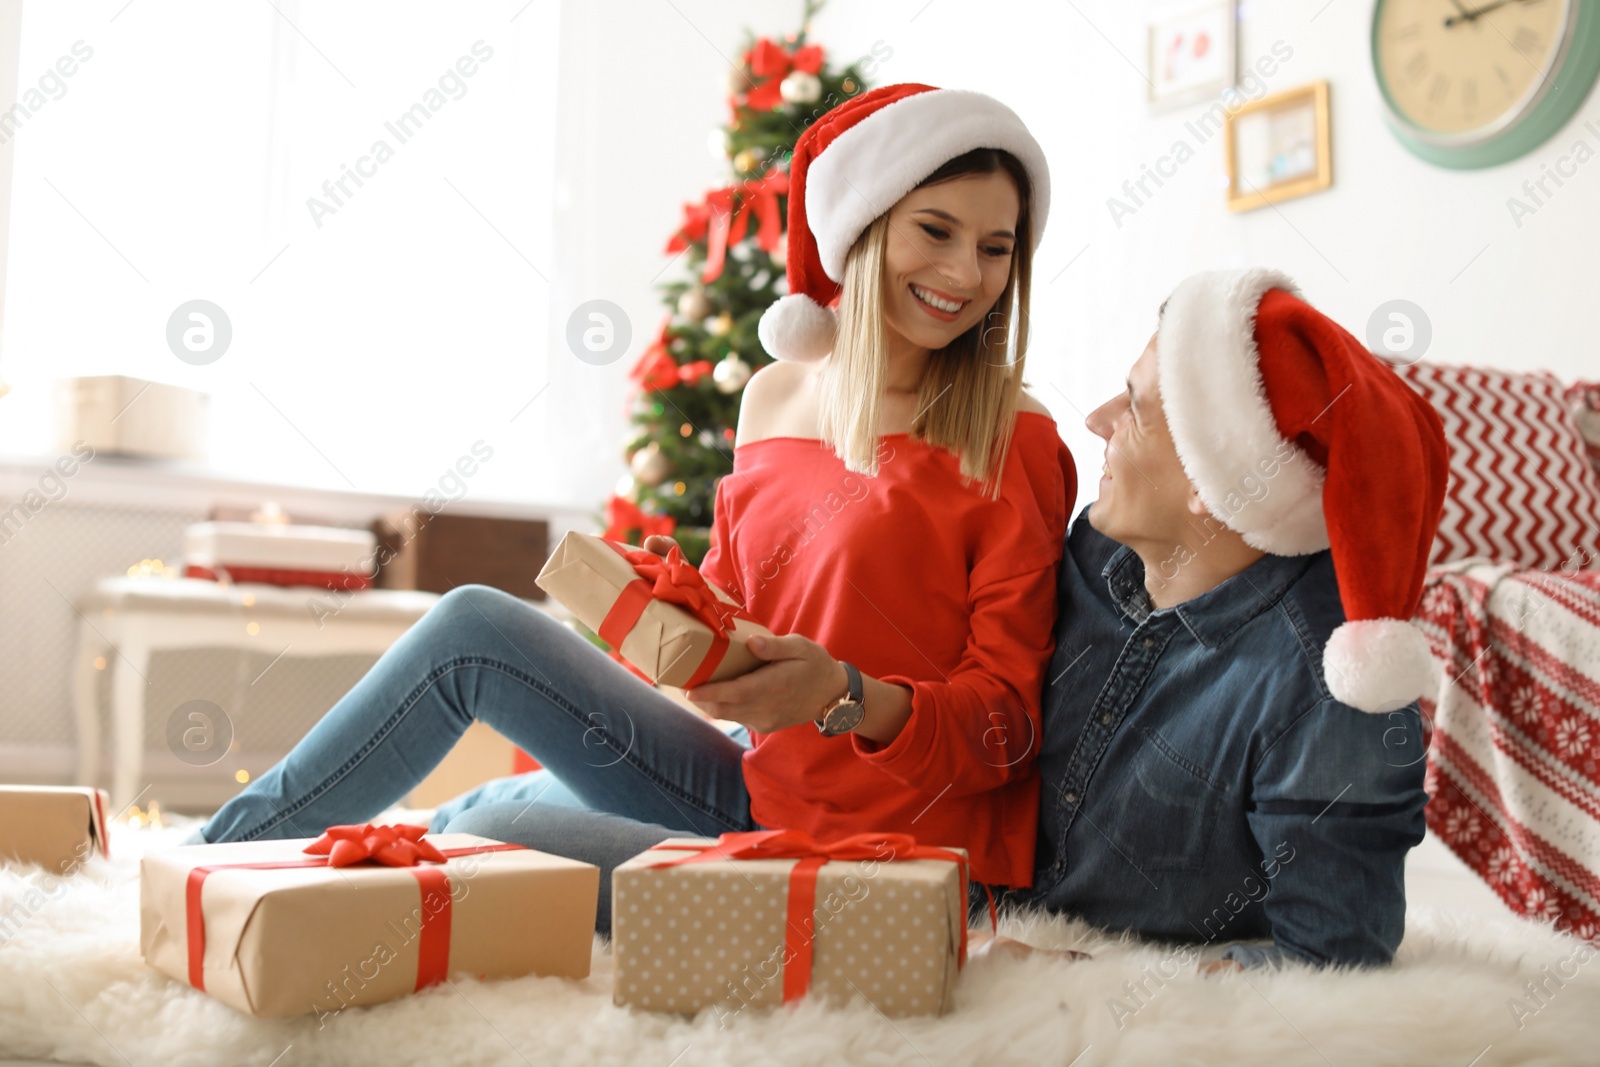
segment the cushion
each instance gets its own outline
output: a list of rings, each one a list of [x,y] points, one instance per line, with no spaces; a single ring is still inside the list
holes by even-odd
[[[1395,367],[1397,373],[1430,402],[1441,417],[1451,453],[1447,495],[1430,562],[1433,566],[1475,556],[1526,568],[1574,570],[1591,564],[1595,545],[1600,542],[1600,477],[1591,465],[1560,379],[1548,373],[1515,373],[1486,368],[1419,363]]]

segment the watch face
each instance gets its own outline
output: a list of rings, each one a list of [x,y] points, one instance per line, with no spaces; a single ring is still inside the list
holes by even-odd
[[[831,737],[852,731],[864,719],[864,705],[860,703],[845,702],[837,705],[828,711],[823,720],[824,732]]]
[[[1378,78],[1393,112],[1418,133],[1443,143],[1468,144],[1494,137],[1528,113],[1551,85],[1566,46],[1575,0],[1381,0],[1375,19],[1373,45]]]

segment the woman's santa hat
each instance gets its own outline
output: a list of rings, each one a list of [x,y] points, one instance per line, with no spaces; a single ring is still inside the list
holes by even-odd
[[[788,295],[775,302],[761,317],[757,334],[767,352],[776,358],[802,362],[822,359],[833,349],[837,318],[830,306],[840,294],[847,254],[857,239],[872,223],[943,164],[976,148],[1006,150],[1020,161],[1032,183],[1031,242],[1037,248],[1049,207],[1049,174],[1043,151],[1013,110],[982,93],[907,83],[879,87],[829,110],[801,134],[795,144],[789,168],[787,267]]]
[[[1195,275],[1178,286],[1164,306],[1157,341],[1161,401],[1181,463],[1211,514],[1256,548],[1276,555],[1305,555],[1330,547],[1346,621],[1332,633],[1323,653],[1324,679],[1335,699],[1367,712],[1388,712],[1402,707],[1434,687],[1435,676],[1426,641],[1409,621],[1415,613],[1446,490],[1447,448],[1440,419],[1432,407],[1344,329],[1305,303],[1293,281],[1277,271],[1258,269]]]

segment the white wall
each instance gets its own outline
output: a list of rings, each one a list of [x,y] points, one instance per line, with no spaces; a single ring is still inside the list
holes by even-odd
[[[608,0],[603,4],[567,1],[562,7],[560,99],[556,149],[555,247],[559,270],[551,279],[549,386],[537,404],[550,423],[554,498],[599,509],[626,468],[622,456],[631,386],[626,374],[655,332],[666,309],[653,285],[686,277],[681,262],[672,265],[661,251],[681,220],[681,205],[731,178],[726,157],[713,157],[707,144],[712,130],[727,121],[726,86],[730,61],[736,60],[747,27],[761,36],[794,31],[801,6],[796,0]],[[632,344],[617,361],[599,367],[578,359],[567,346],[566,327],[574,308],[596,298],[619,304],[631,322]]]
[[[1455,172],[1432,167],[1408,154],[1385,128],[1367,49],[1372,0],[1243,0],[1239,50],[1241,71],[1281,41],[1293,53],[1267,85],[1274,91],[1325,78],[1331,82],[1334,182],[1331,190],[1239,216],[1225,209],[1221,136],[1198,146],[1197,155],[1118,228],[1106,202],[1174,146],[1203,105],[1151,117],[1144,100],[1142,45],[1147,5],[1123,0],[1076,0],[1068,6],[1025,0],[894,0],[833,6],[817,18],[817,39],[844,53],[865,51],[879,38],[895,50],[879,81],[914,81],[986,91],[1014,107],[1044,145],[1052,169],[1053,209],[1035,268],[1030,386],[1055,415],[1091,491],[1104,447],[1081,427],[1084,413],[1115,391],[1153,328],[1160,300],[1189,272],[1220,267],[1273,264],[1297,279],[1311,301],[1361,337],[1370,313],[1387,299],[1408,298],[1427,311],[1435,333],[1428,359],[1600,376],[1600,274],[1594,242],[1600,237],[1600,162],[1590,162],[1533,216],[1516,228],[1505,201],[1582,138],[1600,150],[1600,138],[1582,128],[1585,121],[1600,123],[1600,96],[1589,99],[1571,124],[1529,157],[1481,172]]]

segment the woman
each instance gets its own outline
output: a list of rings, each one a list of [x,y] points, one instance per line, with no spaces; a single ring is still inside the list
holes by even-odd
[[[701,569],[779,635],[752,649],[766,664],[743,677],[699,686],[688,697],[709,714],[747,727],[732,737],[637,679],[562,625],[511,596],[479,585],[455,589],[394,645],[284,760],[222,808],[202,831],[207,842],[315,835],[330,824],[366,821],[400,799],[438,763],[473,719],[483,720],[534,756],[547,770],[510,786],[519,799],[495,801],[492,788],[442,812],[433,829],[473,832],[611,867],[668,836],[787,827],[824,840],[867,830],[910,832],[926,843],[967,847],[977,883],[1030,885],[1039,788],[1034,766],[1042,675],[1052,649],[1056,576],[1076,475],[1048,413],[1021,389],[1032,256],[1048,209],[1048,170],[1039,147],[1011,110],[981,94],[896,84],[861,95],[827,113],[797,140],[790,172],[788,276],[791,293],[762,316],[761,341],[779,360],[752,377],[743,397],[732,472],[718,484],[712,546]],[[603,884],[597,928],[608,931],[610,894]],[[656,536],[647,547],[663,553],[672,542]],[[822,305],[840,294],[838,317]]]

